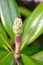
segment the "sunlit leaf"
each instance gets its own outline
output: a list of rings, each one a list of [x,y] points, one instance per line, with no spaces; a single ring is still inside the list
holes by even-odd
[[[36,8],[31,15],[30,18],[29,18],[25,21],[27,22],[25,26],[24,31],[22,42],[22,44],[21,48],[23,48],[25,44],[26,45],[27,45],[34,41],[34,40],[40,36],[43,32],[43,2],[39,4],[37,8],[36,6]],[[27,43],[26,44],[26,42],[27,42]]]
[[[3,37],[9,44],[9,42],[6,32],[5,32],[3,27],[1,23],[0,24],[0,47],[2,47],[3,45],[7,45],[6,44],[2,38]]]
[[[6,47],[6,46],[12,50],[9,44],[9,41],[6,34],[2,25],[0,23],[0,47],[3,47],[1,46],[5,47]]]
[[[13,31],[12,27],[13,29],[12,25],[13,27],[13,22],[15,18],[20,17],[20,15],[18,9],[18,8],[15,1],[13,0],[2,0],[0,1],[1,3],[0,2],[1,10],[1,19],[6,31],[14,41],[15,37],[15,35],[14,35]]]
[[[41,61],[42,63],[43,61],[43,51],[41,51],[37,53],[32,56],[34,58],[37,60]]]
[[[24,63],[24,65],[32,65],[30,64],[35,65],[43,65],[43,63],[40,62],[40,61],[30,58],[32,57],[28,57],[25,55],[21,54],[21,57]]]
[[[12,57],[13,57],[11,52],[4,51],[2,52],[1,50],[0,55],[0,65],[14,65],[12,64],[11,63],[13,59]]]

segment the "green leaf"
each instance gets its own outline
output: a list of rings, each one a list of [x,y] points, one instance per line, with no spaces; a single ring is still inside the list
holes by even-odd
[[[35,44],[35,45],[24,47],[21,52],[22,55],[22,53],[28,56],[30,56],[38,52],[39,51],[40,51],[39,47]]]
[[[33,60],[36,64],[37,65],[43,65],[43,62],[39,61],[40,60],[33,59]]]
[[[1,35],[9,42],[7,35],[4,28],[3,27],[1,23],[0,24],[0,35]]]
[[[15,0],[8,0],[10,12],[11,14],[12,19],[13,23],[15,18],[16,20],[16,18],[21,16],[20,15],[19,9]]]
[[[21,54],[21,57],[24,63],[24,65],[32,65],[30,64],[35,65],[43,65],[43,63],[41,63],[41,62],[30,57],[28,57],[25,55]]]
[[[1,52],[3,51],[0,51],[0,61],[10,52],[5,51]]]
[[[9,41],[4,29],[1,23],[0,24],[0,46],[4,44],[5,44],[4,39],[3,41],[1,37],[5,37],[4,38],[9,44]]]
[[[43,62],[43,51],[41,51],[37,53],[32,56],[34,58],[42,62]]]
[[[6,50],[2,47],[0,47],[0,52],[3,51],[4,51]]]
[[[12,60],[13,57],[11,52],[7,53],[9,52],[4,51],[2,52],[0,52],[0,65],[12,65],[14,64],[11,64]]]
[[[36,9],[35,9],[30,17],[31,18],[29,18],[26,20],[27,24],[25,25],[24,32],[23,36],[21,50],[24,46],[25,45],[31,44],[30,43],[32,42],[42,34],[43,30],[43,2],[39,4],[37,8],[36,6]],[[27,41],[27,44],[26,43]]]
[[[13,22],[15,18],[20,17],[19,13],[18,8],[15,1],[13,0],[2,0],[0,1],[1,3],[0,7],[1,5],[1,19],[6,31],[7,31],[7,32],[13,40],[15,39],[15,35],[14,35],[13,31],[12,27],[13,29]]]
[[[21,55],[22,59],[24,63],[24,65],[32,65],[30,64],[35,65],[36,65],[34,61],[30,58],[22,54]]]
[[[6,45],[2,38],[0,36],[0,46],[2,49],[4,45]]]
[[[6,34],[2,25],[1,23],[0,26],[0,47],[2,47],[2,46],[6,48],[8,50],[7,48],[8,47],[9,48],[12,50],[9,44],[9,41]],[[6,47],[6,46],[7,46],[7,47]]]
[[[31,11],[23,7],[20,7],[20,10],[21,14],[22,14],[27,17],[29,17],[31,15]]]

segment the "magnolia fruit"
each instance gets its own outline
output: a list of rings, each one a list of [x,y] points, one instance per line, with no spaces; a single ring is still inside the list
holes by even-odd
[[[13,29],[13,30],[16,36],[20,35],[22,32],[23,24],[22,23],[22,19],[21,18],[17,18],[14,20]]]

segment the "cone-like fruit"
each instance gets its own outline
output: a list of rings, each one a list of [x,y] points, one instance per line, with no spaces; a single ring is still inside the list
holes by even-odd
[[[21,34],[23,29],[21,28],[23,28],[22,19],[20,18],[18,18],[14,20],[13,29],[14,32],[16,36],[20,35]]]

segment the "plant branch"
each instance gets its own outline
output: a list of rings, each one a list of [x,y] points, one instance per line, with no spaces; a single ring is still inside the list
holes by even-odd
[[[17,41],[17,37],[16,36],[15,44],[15,48],[14,57],[15,65],[21,65],[21,63],[18,59],[20,56],[20,41],[21,40]],[[20,38],[19,35],[18,38]]]

